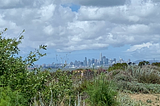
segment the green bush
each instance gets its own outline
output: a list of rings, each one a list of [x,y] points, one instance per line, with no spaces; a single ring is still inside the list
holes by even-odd
[[[88,83],[87,86],[86,92],[89,96],[88,100],[91,106],[114,106],[118,105],[118,103],[115,98],[116,95],[117,97],[118,92],[116,91],[116,87],[113,82],[107,81],[105,77],[106,76],[101,75],[96,79],[94,79],[94,81]]]
[[[29,106],[29,102],[31,102],[31,98],[35,97],[38,94],[36,93],[44,89],[44,83],[46,82],[47,78],[48,77],[44,74],[37,73],[36,75],[34,74],[40,70],[36,69],[35,72],[31,72],[30,73],[27,69],[28,66],[30,66],[34,65],[34,62],[38,60],[41,57],[45,56],[47,54],[42,54],[39,52],[41,49],[46,50],[46,46],[44,45],[39,46],[39,49],[37,49],[33,52],[31,51],[27,57],[25,59],[18,55],[20,50],[18,47],[21,42],[22,38],[23,40],[23,35],[21,34],[25,31],[23,29],[23,31],[18,38],[12,38],[14,39],[2,37],[4,36],[1,35],[6,31],[7,31],[7,27],[4,31],[0,32],[0,88],[3,89],[8,86],[10,87],[13,92],[18,91],[22,94],[24,95],[24,97],[28,102],[27,106],[28,104]],[[4,101],[6,100],[1,100]]]
[[[152,63],[153,66],[157,66],[160,67],[160,62],[155,62],[157,63]]]
[[[127,67],[128,67],[127,63],[117,63],[115,64],[114,64],[108,68],[108,70],[109,72],[115,70],[122,69],[120,70],[125,70],[126,68]]]
[[[139,62],[138,66],[142,66],[141,67],[145,65],[149,65],[150,64],[149,61],[142,61],[140,62]]]
[[[1,86],[0,91],[0,106],[25,106],[27,103],[27,101],[21,93],[17,91],[12,91],[10,87],[8,86],[3,88]]]
[[[75,95],[76,91],[74,91],[74,90],[71,77],[70,75],[67,75],[67,72],[59,70],[55,71],[57,72],[50,73],[51,75],[50,74],[50,79],[49,83],[48,83],[46,88],[42,93],[43,103],[48,106],[49,105],[51,101],[53,101],[52,104],[54,105],[58,105],[58,106],[63,102],[65,102],[65,104],[69,103],[65,101],[69,101],[69,97],[71,97],[71,101],[73,99],[75,99]]]
[[[127,92],[131,91],[133,93],[160,93],[160,84],[149,84],[145,83],[131,82],[119,81],[117,84],[118,87],[120,91],[124,92],[129,91]]]
[[[118,84],[117,85],[120,91],[125,92],[127,89],[127,91],[131,91],[133,93],[150,93],[150,91],[144,86],[145,85],[137,82],[130,82],[124,81],[120,81],[116,83]]]
[[[133,67],[128,67],[126,70],[126,72],[130,73],[132,76],[133,77],[138,80],[139,83],[149,83],[156,84],[160,84],[160,72],[158,70],[145,67],[141,67],[143,68],[136,66],[138,67],[135,67],[131,66]]]

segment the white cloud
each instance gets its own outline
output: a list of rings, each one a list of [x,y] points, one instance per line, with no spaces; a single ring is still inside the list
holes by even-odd
[[[115,6],[124,5],[126,1],[127,0],[67,0],[70,1],[72,3],[76,3],[80,5],[89,6],[100,6],[98,7],[107,6]]]
[[[54,30],[52,26],[50,25],[46,27],[44,27],[44,32],[48,35],[52,35],[54,32]]]
[[[131,52],[136,51],[136,50],[144,48],[148,48],[153,45],[151,44],[153,43],[147,42],[149,43],[144,43],[139,45],[135,45],[133,46],[129,49],[126,51]]]
[[[158,59],[160,59],[160,55],[159,57],[160,51],[160,44],[158,43],[150,44],[152,43],[146,43],[148,44],[144,44],[137,46],[139,45],[135,46],[131,47],[131,48],[129,52],[131,52],[133,56],[137,58],[138,59],[155,59],[153,58]]]
[[[39,11],[37,12],[39,13],[41,17],[40,16],[41,20],[46,21],[51,20],[49,19],[53,17],[56,6],[52,4],[49,5],[41,7]]]
[[[19,0],[0,0],[0,5],[1,3],[0,8],[3,8],[14,7],[18,4],[22,2]]]
[[[116,2],[116,0],[109,0],[101,0],[101,2],[90,0],[79,0],[75,1],[71,0],[45,0],[38,0],[28,1],[26,0],[22,1],[18,0],[12,1],[11,0],[3,1],[1,0],[0,3],[5,5],[0,5],[0,31],[7,27],[9,29],[8,34],[9,37],[18,36],[20,32],[24,29],[26,30],[25,37],[22,47],[30,47],[34,48],[41,44],[47,44],[49,48],[54,49],[61,52],[68,51],[80,50],[89,49],[105,49],[110,46],[118,47],[126,45],[131,45],[131,48],[127,51],[132,52],[139,51],[144,49],[149,50],[155,46],[158,48],[160,46],[157,46],[160,40],[160,12],[157,10],[160,10],[160,3],[155,1],[147,0],[130,0],[130,2],[127,2],[124,0]],[[64,3],[77,3],[81,6],[78,12],[73,12],[69,6],[64,6],[63,7]]]

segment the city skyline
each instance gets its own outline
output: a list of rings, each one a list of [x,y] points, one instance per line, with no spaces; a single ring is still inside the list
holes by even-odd
[[[70,54],[68,53],[67,55],[67,53],[63,55],[64,54],[58,54],[60,55],[56,54],[54,55],[52,59],[48,59],[49,61],[45,63],[44,63],[40,61],[41,62],[38,61],[34,63],[39,65],[42,64],[50,64],[54,62],[55,63],[66,63],[64,62],[68,63],[76,61],[82,61],[82,63],[85,59],[86,57],[88,62],[88,59],[93,59],[93,58],[98,60],[99,62],[103,57],[104,56],[109,59],[113,59],[116,58],[118,60],[122,59],[122,58],[127,61],[130,59],[131,60],[130,58],[125,58],[118,56],[110,56],[106,54],[104,54],[101,52],[100,51],[98,55],[96,55],[92,56],[94,55],[88,56],[84,54],[81,55],[83,56],[78,55],[78,56],[73,58],[71,52]],[[79,58],[80,57],[82,58]]]
[[[121,58],[118,60],[115,59],[117,58],[110,59],[100,53],[98,60],[97,58],[90,58],[92,59],[85,57],[82,61],[78,60],[72,61],[71,62],[67,62],[66,59],[63,63],[61,60],[61,63],[51,62],[53,63],[47,64],[40,64],[42,65],[35,64],[33,67],[38,67],[42,66],[44,68],[56,68],[54,69],[61,68],[72,68],[70,69],[75,68],[86,68],[93,67],[97,68],[102,66],[104,67],[108,67],[114,64],[119,63],[125,63],[129,64],[127,63],[131,62],[129,58],[127,61],[126,61]],[[30,67],[32,68],[32,66]]]

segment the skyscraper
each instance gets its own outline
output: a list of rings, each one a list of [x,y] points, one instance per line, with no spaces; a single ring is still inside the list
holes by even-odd
[[[102,61],[102,53],[100,53],[100,61]]]
[[[85,57],[84,64],[84,66],[87,66],[87,57]]]

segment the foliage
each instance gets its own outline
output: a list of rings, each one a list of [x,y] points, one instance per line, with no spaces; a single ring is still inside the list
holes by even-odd
[[[88,101],[89,99],[89,103],[93,106],[116,106],[118,104],[115,98],[115,96],[116,96],[118,92],[117,92],[114,84],[112,83],[114,82],[110,82],[106,80],[105,76],[101,75],[97,78],[99,79],[94,79],[94,81],[88,83],[87,86],[86,92],[89,96]]]
[[[123,81],[119,81],[117,84],[118,87],[120,91],[125,92],[127,90],[131,91],[133,93],[150,93],[150,91],[144,86],[143,85],[143,84],[135,82],[129,82]]]
[[[160,74],[158,68],[151,69],[151,68],[142,67],[142,65],[150,64],[146,61],[144,61],[138,66],[129,66],[125,63],[119,63],[115,64],[108,68],[109,73],[107,73],[108,77],[102,74],[107,71],[101,68],[97,70],[97,73],[93,72],[89,70],[87,71],[83,71],[83,77],[81,72],[75,74],[72,72],[58,70],[52,73],[47,70],[41,72],[41,68],[36,68],[32,70],[27,70],[27,66],[33,66],[35,61],[36,61],[47,54],[41,54],[39,50],[46,50],[46,45],[40,45],[39,49],[35,49],[35,51],[31,51],[25,59],[18,55],[20,50],[18,47],[23,37],[22,33],[24,32],[24,29],[18,38],[13,38],[13,39],[2,37],[2,34],[8,29],[6,29],[0,33],[0,106],[26,106],[36,104],[43,106],[44,105],[48,106],[57,105],[57,106],[64,105],[75,105],[78,99],[78,106],[81,101],[81,97],[87,98],[89,104],[93,106],[114,106],[118,104],[116,97],[118,93],[117,90],[128,90],[132,92],[151,93],[160,93]],[[116,88],[115,84],[111,80],[115,81],[119,89]],[[155,63],[151,65],[159,66],[159,63]],[[124,102],[123,97],[120,101]],[[130,101],[127,102],[130,104]]]
[[[108,68],[108,70],[109,72],[115,70],[119,69],[126,70],[124,69],[128,66],[127,63],[117,63],[115,64],[114,64]]]
[[[129,68],[125,70],[129,72],[130,72],[133,77],[138,80],[139,83],[148,83],[157,84],[155,83],[160,84],[160,72],[158,70],[150,69],[152,68],[142,67],[144,68],[138,67],[127,67]]]
[[[158,70],[154,69],[151,68],[153,67],[144,67],[142,68],[138,66],[129,66],[125,71],[121,70],[115,70],[108,73],[108,79],[110,80],[114,80],[116,82],[119,89],[120,90],[124,92],[124,91],[128,90],[135,93],[135,92],[142,93],[158,93],[159,91],[159,85],[160,87],[159,83],[160,75]]]
[[[21,92],[25,94],[25,98],[26,98],[32,102],[33,104],[33,100],[30,99],[33,99],[33,97],[37,97],[39,96],[38,93],[39,92],[41,92],[45,90],[46,89],[47,89],[46,83],[49,81],[49,77],[50,77],[49,71],[45,71],[43,72],[37,69],[37,71],[35,71],[29,72],[26,80],[26,85],[21,87],[20,90],[21,88]]]
[[[135,93],[160,93],[160,84],[151,84],[143,83],[133,82],[119,81],[117,84],[118,87],[120,91],[124,92],[128,91],[126,92]]]
[[[160,67],[160,62],[155,62],[157,63],[152,63],[151,65]]]
[[[12,38],[14,39],[2,37],[2,35],[6,30],[7,32],[7,27],[5,30],[0,33],[0,88],[3,88],[9,86],[13,92],[18,90],[20,92],[24,95],[28,102],[32,101],[31,100],[31,97],[34,97],[38,91],[44,90],[43,89],[44,84],[46,77],[47,79],[46,75],[43,79],[43,75],[37,73],[35,76],[34,72],[29,72],[27,69],[28,66],[34,65],[34,62],[38,60],[41,57],[45,56],[47,54],[42,54],[39,52],[41,49],[46,50],[46,46],[44,45],[40,45],[39,49],[37,49],[33,52],[31,51],[27,57],[28,58],[23,59],[21,56],[17,56],[20,54],[18,54],[20,50],[19,50],[18,46],[23,38],[23,36],[22,34],[25,30],[22,31],[18,38]],[[37,68],[35,71],[38,70]]]
[[[106,69],[105,69],[101,67],[97,69],[97,74],[99,74],[107,72]]]
[[[54,101],[53,104],[55,105],[59,105],[63,102],[69,101],[69,97],[71,97],[71,100],[74,101],[75,97],[75,92],[72,84],[72,80],[70,74],[68,77],[67,72],[59,70],[55,71],[57,72],[51,73],[50,80],[51,81],[47,84],[47,88],[42,92],[42,96],[44,104],[49,105],[50,102],[53,101]],[[52,91],[52,94],[51,93]],[[51,97],[52,96],[52,99]]]
[[[150,64],[149,61],[141,61],[143,62],[139,62],[138,66],[142,66],[141,67],[144,65],[149,65]]]
[[[23,106],[28,103],[27,102],[27,101],[21,93],[17,91],[12,91],[10,87],[9,86],[2,88],[1,86],[0,91],[0,106]]]

